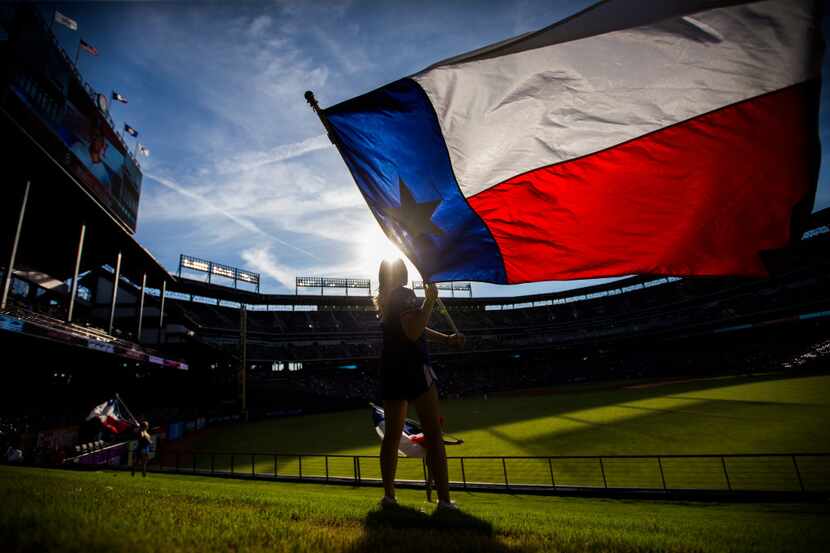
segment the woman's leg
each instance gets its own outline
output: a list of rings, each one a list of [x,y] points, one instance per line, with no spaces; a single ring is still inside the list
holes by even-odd
[[[432,503],[432,490],[434,486],[434,478],[432,474],[431,463],[429,454],[428,449],[425,458],[427,469],[427,480],[426,484],[427,502]]]
[[[439,405],[436,385],[433,383],[428,390],[416,399],[414,403],[425,436],[428,453],[427,460],[431,468],[431,475],[435,482],[439,501],[450,501],[448,478],[448,472],[446,456],[439,419]]]
[[[387,497],[394,498],[395,494],[394,484],[398,457],[398,448],[406,415],[407,407],[407,400],[384,400],[385,423],[384,436],[381,444],[380,461],[385,494]]]

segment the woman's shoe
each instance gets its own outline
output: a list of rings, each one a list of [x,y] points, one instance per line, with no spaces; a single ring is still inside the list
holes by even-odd
[[[460,510],[457,504],[453,501],[442,501],[444,500],[438,502],[436,509],[436,511],[447,512],[456,512]]]
[[[384,496],[379,503],[380,507],[384,509],[396,507],[398,506],[398,502],[394,497]]]

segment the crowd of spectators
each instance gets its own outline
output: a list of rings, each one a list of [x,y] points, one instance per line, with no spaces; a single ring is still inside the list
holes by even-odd
[[[584,298],[569,302],[524,306],[514,309],[485,309],[485,302],[455,308],[449,303],[453,318],[467,336],[467,350],[476,352],[517,351],[528,349],[603,342],[629,336],[658,337],[718,331],[725,327],[751,324],[830,309],[830,262],[814,261],[769,279],[681,279],[594,298]],[[290,361],[321,361],[377,358],[380,348],[379,324],[375,311],[333,307],[316,311],[248,311],[248,358]],[[233,308],[196,302],[176,301],[176,305],[209,341],[213,339],[238,344],[239,312]],[[435,313],[430,325],[446,333],[450,325]],[[453,355],[450,350],[437,344],[431,349],[436,356]]]

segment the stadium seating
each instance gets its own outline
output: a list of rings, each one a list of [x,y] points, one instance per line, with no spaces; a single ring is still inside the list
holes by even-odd
[[[782,366],[799,355],[798,348],[810,346],[805,340],[820,340],[821,334],[799,337],[801,317],[830,310],[830,262],[824,253],[830,243],[825,235],[793,253],[788,267],[766,279],[658,279],[628,289],[587,297],[580,291],[548,301],[543,298],[506,307],[485,299],[455,303],[451,298],[446,301],[456,323],[467,336],[467,347],[460,353],[437,343],[430,345],[435,365],[439,368],[442,393],[454,396],[485,393],[519,387],[547,386],[554,383],[609,378],[635,378],[661,371],[683,374]],[[307,406],[310,397],[371,399],[377,388],[376,362],[381,348],[380,324],[375,311],[359,300],[334,303],[321,301],[319,310],[249,310],[248,315],[247,355],[250,363],[265,369],[251,372],[251,389],[279,382],[278,389],[303,398]],[[181,312],[198,323],[202,340],[220,342],[232,348],[239,340],[239,314],[236,308],[173,300]],[[764,340],[765,327],[788,322],[778,331],[793,334],[786,346],[757,348],[757,340]],[[302,363],[303,369],[295,374],[271,370],[273,361]],[[440,331],[449,332],[448,322],[435,312],[429,324]],[[745,335],[728,334],[735,329],[744,329]]]

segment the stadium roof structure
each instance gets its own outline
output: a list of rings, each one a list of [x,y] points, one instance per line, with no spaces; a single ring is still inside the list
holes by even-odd
[[[811,220],[812,224],[811,227],[824,226],[830,225],[830,207],[828,207],[815,212],[811,216]]]
[[[147,274],[148,285],[160,287],[163,282],[171,283],[176,279],[143,247],[137,242],[130,231],[107,211],[80,183],[29,134],[15,117],[0,107],[0,131],[4,137],[4,156],[8,161],[4,167],[3,199],[0,203],[0,262],[4,267],[9,261],[27,181],[31,182],[15,264],[15,270],[35,270],[59,280],[71,278],[80,237],[81,223],[87,224],[80,271],[82,272],[107,264],[114,266],[118,253],[122,253],[121,274],[134,282],[141,282],[142,275]]]
[[[249,305],[326,305],[337,306],[372,305],[373,298],[369,296],[355,296],[275,294],[267,294],[233,288],[181,277],[169,285],[168,292],[177,292],[182,294],[212,298]],[[603,293],[629,286],[634,286],[652,281],[660,277],[644,276],[634,276],[610,282],[582,288],[563,291],[520,296],[466,297],[442,298],[449,304],[456,306],[476,306],[484,304],[507,305],[511,304],[552,300],[569,297]]]
[[[205,297],[249,305],[288,305],[369,306],[372,302],[372,297],[360,296],[269,294],[229,287],[182,277],[169,284],[168,291],[188,295]],[[664,279],[664,277],[652,275],[637,275],[623,278],[609,282],[561,291],[517,296],[464,297],[444,298],[447,303],[454,306],[509,305],[561,300],[568,298],[580,297],[591,298],[627,289],[636,289]],[[770,252],[765,261],[773,274],[787,270],[796,259],[807,257],[824,255],[824,249],[811,247],[812,240],[800,240],[794,242],[791,248]],[[826,208],[812,214],[807,226],[808,235],[823,236],[830,233],[830,208]],[[718,277],[722,281],[726,281],[725,277]],[[708,277],[697,277],[704,280]],[[734,280],[742,280],[739,276]]]

